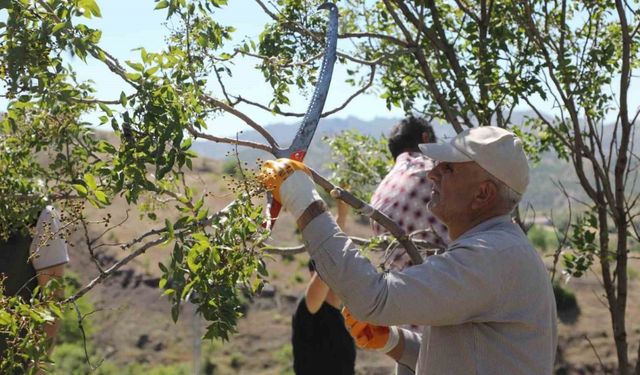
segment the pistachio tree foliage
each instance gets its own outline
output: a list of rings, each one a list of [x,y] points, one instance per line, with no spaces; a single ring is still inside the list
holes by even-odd
[[[198,311],[209,323],[205,337],[226,339],[233,330],[240,313],[242,293],[259,291],[266,272],[258,247],[268,233],[263,228],[262,208],[251,203],[252,180],[240,182],[239,199],[220,212],[211,212],[204,204],[204,192],[196,194],[185,181],[185,170],[190,169],[195,155],[190,149],[193,139],[201,135],[214,141],[237,142],[204,135],[208,120],[225,111],[241,116],[227,100],[219,101],[221,94],[205,91],[212,72],[223,74],[230,57],[219,50],[234,29],[214,20],[215,10],[225,1],[156,1],[156,11],[164,12],[175,28],[161,51],[147,51],[141,47],[139,60],[121,62],[100,47],[101,32],[84,25],[85,19],[102,16],[96,0],[0,1],[0,10],[5,17],[0,25],[0,76],[3,96],[9,103],[0,120],[0,237],[4,241],[16,232],[28,233],[44,204],[55,203],[62,211],[62,231],[51,236],[66,236],[73,230],[85,230],[87,249],[94,256],[92,247],[103,233],[120,223],[111,223],[109,216],[97,223],[87,221],[84,206],[108,207],[114,199],[124,199],[132,206],[140,205],[146,196],[168,203],[145,207],[148,218],[178,217],[174,220],[158,221],[157,228],[117,244],[104,244],[128,251],[124,258],[106,266],[96,260],[95,279],[59,304],[52,304],[54,294],[35,293],[42,303],[31,302],[32,308],[14,298],[1,298],[0,333],[14,345],[0,360],[0,373],[33,372],[48,359],[41,327],[61,312],[57,306],[69,306],[132,259],[150,249],[162,245],[173,245],[170,262],[160,265],[162,275],[160,286],[173,302],[172,317],[177,320],[180,305],[185,299],[197,305]],[[104,65],[113,77],[127,85],[132,93],[105,99],[90,82],[80,82],[65,57],[70,55],[86,63]],[[107,123],[119,138],[115,141],[99,140],[94,133],[94,126]],[[98,117],[95,123],[82,119]]]
[[[336,185],[351,189],[353,194],[365,201],[370,202],[375,189],[393,165],[393,158],[387,147],[387,139],[383,136],[377,138],[370,136],[364,135],[354,130],[347,130],[337,135],[324,137],[324,141],[330,146],[332,154],[331,162],[328,166],[332,173],[331,178]]]
[[[320,1],[281,0],[271,1],[255,0],[254,12],[265,13],[271,20],[257,41],[231,42],[234,28],[215,16],[226,0],[156,0],[155,11],[164,12],[174,28],[163,49],[154,52],[141,48],[139,60],[121,62],[100,47],[101,32],[83,24],[84,19],[101,16],[97,0],[0,0],[0,10],[8,16],[0,25],[0,75],[9,104],[2,118],[0,168],[0,237],[5,238],[14,231],[25,231],[45,202],[57,201],[64,209],[68,229],[87,227],[83,204],[105,207],[119,196],[136,206],[147,195],[168,197],[179,218],[126,242],[127,257],[105,269],[97,267],[95,280],[65,302],[73,302],[128,261],[151,248],[167,242],[174,244],[170,263],[161,266],[165,291],[178,307],[188,296],[211,323],[207,337],[226,337],[233,329],[239,314],[238,283],[248,286],[244,290],[258,290],[265,272],[259,249],[267,233],[262,228],[262,210],[250,203],[251,181],[241,182],[240,200],[221,213],[209,212],[202,199],[184,183],[184,171],[192,166],[191,144],[195,137],[273,152],[278,143],[263,128],[240,110],[249,105],[286,116],[300,117],[304,114],[285,111],[294,90],[312,88],[321,59],[325,17],[315,10]],[[640,8],[637,1],[449,0],[404,1],[400,0],[340,1],[341,28],[338,57],[354,89],[341,105],[326,110],[325,116],[343,109],[356,96],[367,92],[381,95],[388,105],[446,122],[456,130],[492,124],[513,129],[524,139],[532,161],[543,151],[553,150],[559,158],[570,161],[588,198],[588,213],[575,219],[565,246],[559,249],[566,273],[578,277],[594,265],[602,280],[609,309],[620,373],[640,372],[640,362],[631,364],[626,324],[628,244],[630,239],[640,240],[636,226],[638,193],[635,188],[637,157],[632,142],[639,109],[630,107],[632,81],[638,69]],[[234,58],[253,58],[273,91],[271,98],[251,98],[250,93],[229,93],[224,83],[232,72]],[[103,64],[114,77],[132,89],[116,98],[104,98],[90,82],[80,82],[64,58],[70,53],[88,64]],[[238,117],[265,137],[266,144],[211,136],[206,131],[223,111]],[[110,125],[120,141],[97,140],[84,114],[99,112],[99,123]],[[511,126],[511,115],[516,108],[530,108],[535,114],[524,128]],[[546,113],[539,103],[549,103],[554,112]],[[23,356],[44,352],[24,349]],[[15,321],[4,313],[0,323]],[[152,210],[147,213],[151,219],[160,215]]]

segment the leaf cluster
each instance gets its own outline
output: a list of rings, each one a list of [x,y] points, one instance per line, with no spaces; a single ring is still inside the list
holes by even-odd
[[[159,285],[172,302],[172,316],[175,322],[178,319],[181,305],[186,301],[196,304],[198,312],[210,323],[204,337],[212,339],[217,338],[228,339],[230,334],[234,332],[237,321],[242,315],[243,307],[246,297],[260,291],[267,273],[260,249],[269,233],[262,228],[265,221],[262,215],[262,207],[253,205],[249,197],[241,195],[222,213],[215,216],[207,226],[207,230],[194,233],[179,230],[184,226],[178,223],[170,229],[175,235],[175,243],[169,265],[159,264],[163,274]]]
[[[371,196],[376,187],[392,167],[394,162],[387,146],[387,139],[382,135],[378,138],[366,135],[354,130],[348,130],[331,137],[322,138],[330,147],[332,155],[331,162],[327,166],[332,173],[330,179],[335,185],[350,189],[355,196],[366,202],[370,201]]]
[[[3,280],[0,279],[0,338],[5,346],[0,362],[0,373],[7,374],[15,373],[36,374],[38,367],[49,361],[48,342],[44,329],[45,325],[51,323],[62,316],[62,311],[58,303],[55,292],[61,286],[57,280],[52,280],[44,287],[37,286],[30,301],[25,301],[19,296],[8,296],[4,294]]]

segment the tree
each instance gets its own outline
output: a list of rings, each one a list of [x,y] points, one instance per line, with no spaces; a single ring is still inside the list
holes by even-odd
[[[254,204],[251,199],[261,196],[265,188],[257,186],[251,172],[238,165],[240,179],[236,181],[237,199],[220,212],[210,212],[203,202],[207,191],[196,194],[185,179],[185,170],[191,168],[195,154],[190,149],[195,138],[253,148],[274,153],[279,145],[265,129],[235,107],[241,100],[226,92],[223,79],[231,73],[230,67],[235,56],[269,48],[269,33],[260,43],[238,47],[232,55],[222,50],[234,29],[215,20],[215,9],[225,5],[225,1],[156,0],[156,11],[166,12],[174,27],[163,51],[151,51],[141,48],[139,60],[122,63],[99,46],[101,32],[85,25],[83,20],[102,16],[96,0],[36,0],[32,1],[0,1],[0,8],[8,17],[0,25],[0,58],[4,62],[0,74],[5,90],[3,96],[9,103],[1,119],[0,192],[0,239],[17,232],[27,233],[45,203],[54,201],[63,208],[63,231],[49,235],[66,237],[77,228],[85,233],[87,250],[95,261],[97,277],[61,302],[45,289],[28,304],[15,298],[1,298],[0,333],[9,337],[15,345],[0,361],[1,372],[17,370],[33,373],[48,360],[41,327],[62,312],[59,307],[68,307],[133,259],[156,246],[173,244],[170,263],[158,265],[163,273],[159,285],[173,302],[172,319],[178,319],[180,304],[187,300],[197,305],[197,310],[209,323],[205,337],[227,339],[241,314],[242,294],[259,292],[267,273],[263,257],[269,234],[261,205]],[[99,209],[108,207],[116,199],[125,199],[128,204],[144,209],[149,220],[165,222],[152,230],[118,243],[99,242],[103,236],[124,222],[112,223],[109,214],[97,222],[88,220],[84,207],[89,204]],[[64,64],[67,52],[88,64],[103,64],[119,80],[130,87],[132,94],[121,93],[118,98],[103,98],[91,82],[79,82],[71,65]],[[264,136],[266,144],[206,134],[207,122],[222,112],[236,116]],[[120,247],[128,252],[126,256],[105,267],[96,258],[95,249],[99,247]],[[286,102],[289,82],[269,77],[269,64],[262,64],[265,73],[275,89],[273,105]],[[294,82],[301,87],[313,83],[314,63],[296,65],[302,72]],[[117,140],[98,139],[92,126],[110,124]],[[324,19],[316,14],[312,25],[323,34]],[[348,193],[335,190],[355,206],[363,204]],[[82,115],[98,112],[98,123],[87,122]],[[405,241],[403,233],[386,217],[386,223]],[[210,79],[220,90],[214,93],[206,89]],[[320,52],[321,44],[314,41],[307,46]],[[336,188],[327,181],[315,176],[329,190]],[[144,204],[147,199],[155,200],[153,205]]]
[[[341,56],[343,60],[370,69],[369,77],[359,75],[360,69],[352,69],[353,82],[372,82],[387,100],[388,106],[397,106],[448,122],[458,133],[467,127],[495,124],[502,127],[510,127],[526,141],[529,157],[535,161],[541,152],[552,149],[558,157],[570,161],[589,200],[586,205],[589,212],[575,219],[566,247],[562,247],[565,272],[579,277],[597,261],[610,313],[620,374],[631,372],[625,320],[628,288],[627,269],[630,237],[637,241],[638,192],[636,188],[638,157],[633,146],[634,130],[640,111],[631,112],[629,93],[637,66],[640,38],[640,9],[635,2],[617,1],[576,2],[532,0],[517,2],[484,0],[473,2],[463,0],[447,1],[413,1],[383,0],[371,2],[351,2],[342,9],[344,21],[342,38],[350,40],[354,46]],[[289,40],[296,33],[317,39],[313,32],[304,28],[301,17],[296,23],[289,18],[301,7],[296,1],[279,1],[279,12],[268,12],[283,30],[290,30]],[[522,103],[535,112],[524,129],[509,123],[514,109]],[[552,103],[557,112],[551,116],[545,114],[536,98]],[[635,364],[635,373],[640,373],[640,360]]]
[[[155,6],[177,25],[163,51],[140,50],[140,61],[127,61],[125,66],[99,47],[100,32],[82,24],[82,17],[100,17],[100,10],[95,0],[0,1],[0,9],[7,9],[7,22],[1,25],[0,58],[7,62],[0,70],[10,104],[2,123],[3,147],[12,151],[2,155],[2,233],[22,229],[45,198],[88,203],[103,208],[119,195],[135,206],[147,193],[176,199],[180,218],[128,242],[129,256],[100,274],[85,292],[131,258],[164,241],[175,241],[172,264],[163,265],[164,285],[177,306],[192,291],[206,317],[224,317],[222,323],[211,324],[208,335],[222,337],[231,332],[238,314],[234,297],[236,283],[259,286],[264,273],[259,249],[263,242],[260,208],[252,205],[246,193],[234,206],[219,214],[211,213],[182,181],[194,155],[189,149],[195,137],[273,152],[278,143],[264,129],[239,109],[246,104],[286,116],[300,117],[304,114],[285,111],[292,89],[313,86],[326,23],[311,3],[296,0],[256,1],[256,10],[266,13],[272,20],[257,41],[249,41],[229,52],[222,47],[229,44],[233,29],[215,19],[215,9],[226,4],[225,0],[158,0]],[[428,0],[424,1],[376,0],[340,3],[341,18],[339,62],[347,68],[354,91],[341,106],[325,111],[325,117],[342,109],[358,94],[377,91],[388,105],[448,122],[458,132],[467,127],[495,124],[513,129],[526,141],[527,151],[534,162],[542,151],[550,150],[571,162],[589,199],[588,213],[575,219],[568,239],[571,250],[562,247],[565,271],[576,276],[598,262],[609,309],[621,374],[630,373],[626,323],[628,239],[640,240],[636,225],[638,195],[635,186],[637,160],[631,137],[640,112],[632,113],[629,97],[633,74],[637,69],[640,21],[637,3],[622,0],[579,2],[532,0],[516,2],[497,0]],[[233,60],[239,56],[254,57],[274,94],[265,104],[226,90],[224,80],[231,72]],[[72,68],[63,65],[65,50],[90,63],[104,64],[114,75],[132,88],[133,94],[103,99],[88,82],[76,82]],[[207,124],[222,112],[233,114],[264,136],[267,145],[206,134]],[[120,142],[97,141],[80,116],[91,111],[101,111],[100,122],[111,125]],[[523,129],[510,123],[514,109],[525,104],[536,113]],[[81,203],[67,219],[84,227]],[[539,108],[541,100],[553,103],[556,113],[550,117]],[[230,219],[214,234],[204,228]],[[202,275],[217,274],[215,289]],[[209,299],[223,303],[213,309],[201,303]],[[231,275],[217,273],[223,263],[233,270]],[[614,119],[610,138],[605,137],[608,121]],[[37,155],[50,154],[50,163],[41,163]],[[251,192],[252,187],[242,182],[239,192]],[[248,250],[243,257],[233,257],[240,248]],[[640,374],[640,361],[636,363],[635,372]]]

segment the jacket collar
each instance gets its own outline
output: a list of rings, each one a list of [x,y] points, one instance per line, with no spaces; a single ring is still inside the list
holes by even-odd
[[[494,217],[484,221],[473,227],[465,232],[454,241],[449,244],[449,248],[453,247],[459,243],[462,240],[470,237],[477,233],[489,230],[495,227],[501,226],[512,223],[511,215],[507,214]]]

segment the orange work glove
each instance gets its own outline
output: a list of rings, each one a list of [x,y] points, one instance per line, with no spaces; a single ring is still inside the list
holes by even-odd
[[[359,321],[354,318],[345,306],[342,310],[342,314],[344,318],[346,327],[350,334],[354,339],[358,347],[365,349],[374,350],[386,353],[390,351],[396,347],[399,341],[399,334],[396,327],[379,326],[364,322]]]
[[[267,190],[272,192],[274,199],[281,203],[283,207],[292,213],[296,219],[300,217],[306,208],[315,201],[321,199],[310,176],[311,174],[309,170],[303,163],[289,159],[283,158],[281,159],[265,161],[261,167],[261,171],[258,177]]]

